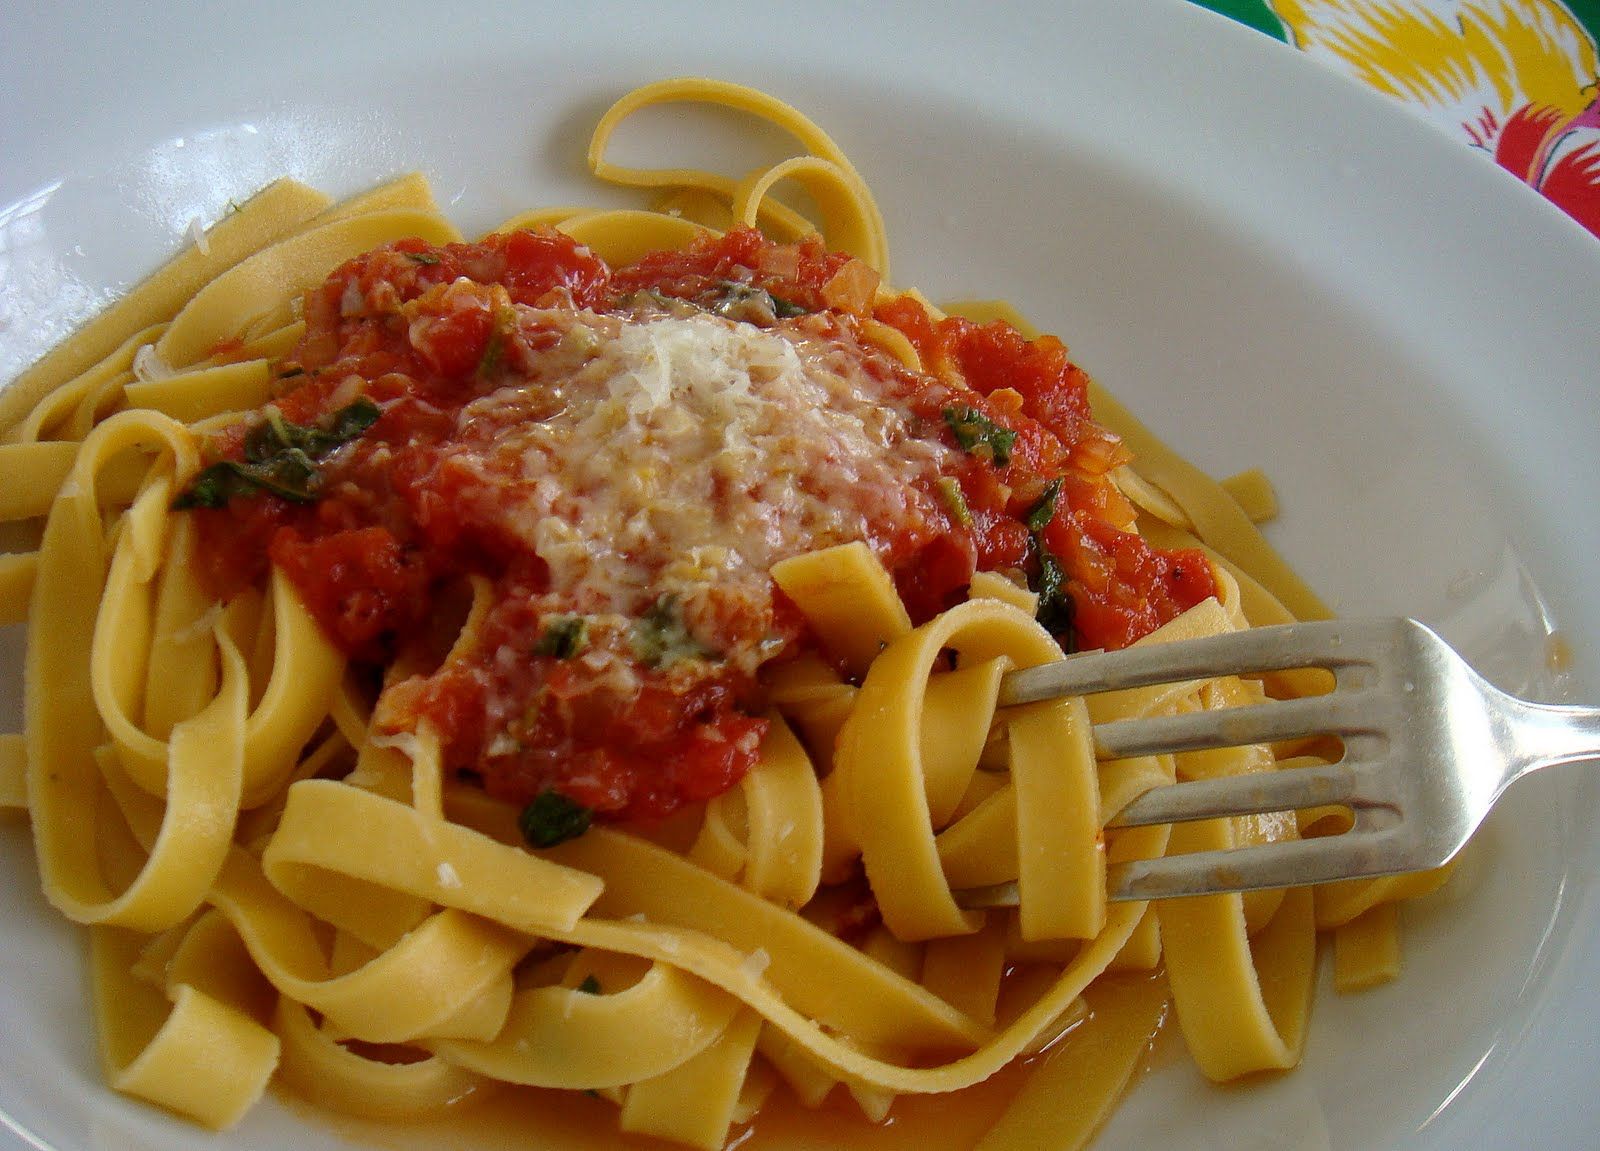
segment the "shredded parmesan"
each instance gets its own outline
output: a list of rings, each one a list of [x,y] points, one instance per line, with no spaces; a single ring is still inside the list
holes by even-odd
[[[161,358],[153,344],[145,344],[136,351],[132,365],[132,370],[136,378],[141,382],[153,382],[171,378],[175,373]]]
[[[415,764],[422,756],[421,745],[415,733],[407,730],[398,730],[390,732],[374,731],[369,740],[374,747],[398,749],[409,760]]]
[[[210,249],[208,240],[200,218],[196,216],[190,219],[187,230],[189,236],[201,256],[208,256]]]
[[[755,951],[747,955],[739,966],[740,973],[751,982],[759,981],[771,964],[771,958],[768,952],[763,948],[758,947]]]
[[[223,611],[223,603],[214,602],[192,622],[170,634],[170,642],[180,647],[212,634],[222,617]]]
[[[569,332],[550,352],[524,354],[521,378],[464,408],[460,425],[474,433],[453,446],[446,465],[456,479],[468,477],[461,499],[502,508],[504,521],[548,566],[550,603],[590,617],[592,637],[637,618],[663,597],[670,597],[691,637],[726,635],[726,621],[769,611],[771,564],[811,548],[879,536],[926,540],[944,528],[944,515],[931,491],[957,450],[917,428],[910,413],[896,407],[883,376],[866,370],[867,351],[846,336],[818,337],[701,314],[638,318],[526,310],[524,321]],[[752,674],[764,654],[754,645],[747,651],[718,654]],[[616,692],[629,692],[630,661],[618,660]],[[597,673],[607,645],[591,642],[588,671]]]
[[[460,889],[463,885],[460,876],[449,862],[440,862],[436,869],[436,876],[440,886],[449,889]]]

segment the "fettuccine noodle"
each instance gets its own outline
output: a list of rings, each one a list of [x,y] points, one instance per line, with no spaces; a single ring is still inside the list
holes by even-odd
[[[919,627],[880,556],[860,540],[804,550],[773,564],[769,576],[806,622],[808,653],[764,668],[760,745],[742,778],[645,835],[624,821],[531,850],[512,806],[462,778],[447,741],[425,723],[397,733],[283,567],[224,598],[199,574],[201,539],[183,501],[216,453],[209,444],[276,399],[313,318],[300,304],[340,264],[401,240],[421,266],[461,238],[416,176],[339,204],[288,180],[272,185],[0,393],[0,520],[35,528],[36,547],[0,557],[0,622],[28,621],[24,732],[0,736],[0,805],[27,813],[47,900],[90,933],[96,1027],[110,1085],[212,1128],[227,1128],[256,1104],[274,1077],[325,1108],[391,1120],[440,1113],[508,1084],[600,1094],[614,1105],[618,1129],[718,1149],[779,1090],[815,1107],[834,1094],[880,1119],[901,1095],[961,1092],[1023,1058],[1037,1063],[983,1148],[1083,1147],[1127,1088],[1170,1008],[1201,1071],[1218,1082],[1297,1064],[1305,1042],[1320,931],[1334,934],[1340,988],[1369,987],[1398,973],[1397,903],[1438,885],[1440,875],[1148,904],[1106,902],[1107,862],[1342,831],[1339,809],[1118,832],[1104,824],[1143,790],[1176,780],[1272,771],[1331,749],[1250,747],[1097,764],[1091,723],[1238,704],[1308,688],[1305,679],[1221,680],[997,710],[1002,673],[1063,658],[1059,631],[1040,624],[1042,590],[989,571]],[[944,371],[887,303],[946,314],[884,286],[889,254],[881,216],[861,176],[827,134],[780,100],[733,84],[681,78],[629,93],[600,120],[587,156],[596,177],[656,196],[652,209],[536,211],[496,229],[556,228],[614,268],[748,225],[787,252],[814,232],[849,260],[824,287],[854,308],[864,353],[921,376]],[[1133,454],[1114,457],[1115,499],[1156,547],[1202,550],[1215,592],[1137,640],[1144,645],[1326,613],[1255,528],[1275,505],[1258,473],[1214,483],[1095,389],[1095,415]],[[799,151],[782,163],[743,175],[623,167],[607,148],[616,125],[642,108],[674,102],[719,104],[787,132]],[[478,579],[447,648],[458,655],[487,640],[494,594]],[[961,890],[1016,881],[1017,909],[967,911]],[[1031,331],[1002,305],[966,304],[951,311]],[[797,188],[816,206],[813,220],[783,197]]]

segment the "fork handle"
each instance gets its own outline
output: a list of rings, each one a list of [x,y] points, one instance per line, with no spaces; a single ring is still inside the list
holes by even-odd
[[[1508,733],[1512,753],[1507,757],[1510,767],[1502,788],[1529,772],[1545,767],[1592,759],[1600,759],[1600,708],[1586,706],[1543,704],[1520,701],[1521,706],[1515,710],[1515,722]]]

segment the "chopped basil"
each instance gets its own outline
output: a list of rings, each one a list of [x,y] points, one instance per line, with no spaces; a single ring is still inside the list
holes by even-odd
[[[769,293],[773,306],[774,315],[779,319],[792,318],[809,314],[809,310],[800,304],[788,300]]]
[[[1033,582],[1033,590],[1039,595],[1035,619],[1054,635],[1065,638],[1069,645],[1073,639],[1074,603],[1068,591],[1068,581],[1059,560],[1046,545],[1043,534],[1054,518],[1063,482],[1059,476],[1050,482],[1029,510],[1025,522],[1030,532],[1034,551],[1038,564],[1038,572]]]
[[[504,360],[510,336],[517,326],[516,313],[507,305],[497,305],[493,312],[493,325],[476,370],[479,377],[486,377],[498,372]]]
[[[558,659],[570,659],[585,648],[587,640],[587,623],[582,615],[560,615],[549,618],[533,649],[535,655],[552,657]]]
[[[310,460],[320,459],[338,447],[358,437],[374,424],[381,414],[381,409],[369,398],[361,397],[312,425],[298,425],[285,420],[277,407],[269,406],[265,411],[265,419],[247,435],[244,446],[245,460],[251,463],[267,463],[286,452],[298,452]]]
[[[479,376],[487,376],[493,374],[499,367],[504,355],[504,338],[497,327],[490,335],[476,369]]]
[[[266,488],[260,478],[249,471],[243,465],[230,461],[223,461],[205,468],[173,502],[174,510],[198,508],[221,508],[234,498],[253,495]],[[292,494],[287,497],[295,502],[301,502],[298,495]]]
[[[1074,618],[1074,604],[1068,591],[1066,578],[1058,560],[1036,538],[1039,566],[1039,573],[1033,590],[1039,595],[1035,619],[1053,635],[1070,637]]]
[[[641,661],[651,668],[665,667],[685,659],[702,658],[712,654],[693,637],[682,620],[676,595],[668,595],[659,597],[645,615],[634,621],[630,633],[630,646]]]
[[[553,789],[542,792],[522,810],[518,819],[519,828],[525,840],[534,847],[548,848],[582,835],[590,827],[592,816],[591,810]]]
[[[940,476],[936,485],[943,500],[954,521],[959,525],[972,528],[974,521],[959,483],[953,476]]]
[[[1008,464],[1017,433],[997,424],[975,408],[968,407],[963,409],[947,408],[941,413],[960,446],[970,454],[990,459],[999,468]]]
[[[431,266],[439,264],[440,260],[438,256],[434,254],[425,252],[412,252],[408,251],[403,254],[414,262],[420,265]]]
[[[1054,517],[1057,502],[1062,486],[1063,480],[1059,477],[1050,482],[1028,513],[1025,523],[1031,532],[1036,533],[1044,531]]]
[[[364,396],[313,425],[298,425],[285,420],[277,407],[268,406],[262,422],[250,430],[243,444],[243,461],[224,460],[205,468],[173,502],[174,509],[219,508],[236,498],[265,492],[299,504],[316,500],[322,477],[315,463],[338,447],[362,435],[382,414],[377,404]]]
[[[591,974],[584,978],[577,988],[579,992],[592,995],[598,995],[602,993],[602,986],[595,975]]]

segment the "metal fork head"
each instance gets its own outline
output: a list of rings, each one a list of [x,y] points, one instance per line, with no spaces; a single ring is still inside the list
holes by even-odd
[[[1421,870],[1442,865],[1459,851],[1512,779],[1550,757],[1554,736],[1542,729],[1540,747],[1529,746],[1529,725],[1546,728],[1565,717],[1508,696],[1488,684],[1431,630],[1411,619],[1306,622],[1111,653],[1093,653],[1009,675],[1002,685],[1001,703],[1317,666],[1333,673],[1334,690],[1325,695],[1224,710],[1118,722],[1095,727],[1096,748],[1102,759],[1231,746],[1327,733],[1343,742],[1344,756],[1335,764],[1157,787],[1133,801],[1111,821],[1119,826],[1166,823],[1336,803],[1351,808],[1354,826],[1342,835],[1116,864],[1108,872],[1112,899],[1143,899],[1292,886]],[[1015,898],[1002,888],[962,894],[967,906],[985,906]]]

